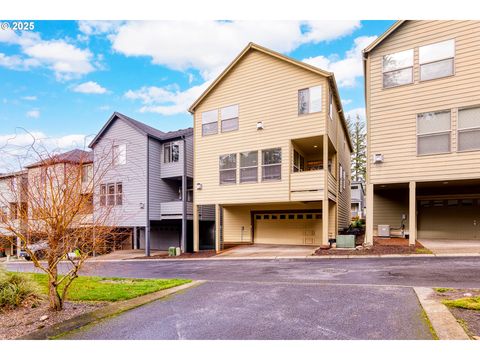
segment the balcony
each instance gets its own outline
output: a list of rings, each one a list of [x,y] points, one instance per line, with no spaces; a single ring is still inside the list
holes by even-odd
[[[290,197],[292,201],[302,201],[323,200],[323,198],[325,171],[323,170],[314,170],[310,171],[295,172],[291,174],[290,183]]]
[[[173,201],[169,202],[161,203],[161,215],[162,219],[181,219],[183,211],[183,201]],[[192,202],[187,202],[187,217],[190,218],[193,213],[193,206]]]

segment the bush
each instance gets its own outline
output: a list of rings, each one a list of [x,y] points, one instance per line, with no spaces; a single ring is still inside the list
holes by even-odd
[[[26,277],[25,275],[16,273],[8,273],[4,268],[0,267],[0,312],[16,308],[22,306],[26,306],[35,307],[41,301],[41,291],[36,283]]]

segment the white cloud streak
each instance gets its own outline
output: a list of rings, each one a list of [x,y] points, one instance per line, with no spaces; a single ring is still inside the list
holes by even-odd
[[[97,83],[93,81],[90,81],[83,83],[73,87],[73,91],[78,93],[91,94],[103,94],[107,92],[107,89],[103,87]]]

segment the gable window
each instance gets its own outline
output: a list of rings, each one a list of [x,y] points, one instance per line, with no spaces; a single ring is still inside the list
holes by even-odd
[[[293,166],[293,172],[297,172],[304,171],[305,169],[305,163],[304,158],[300,153],[295,150],[294,149]]]
[[[179,146],[178,142],[172,142],[168,143],[164,143],[164,163],[178,162],[179,160]]]
[[[329,93],[329,116],[332,121],[333,119],[333,94],[331,90]]]
[[[459,109],[458,114],[458,151],[480,150],[480,107],[473,108]]]
[[[123,203],[123,185],[120,181],[116,183],[100,184],[100,206],[121,206]]]
[[[93,165],[91,164],[87,164],[82,166],[82,170],[81,179],[83,184],[88,183],[90,183],[93,177]]]
[[[238,129],[239,112],[238,105],[233,105],[231,106],[225,107],[220,109],[221,123],[221,130],[222,132],[226,132],[238,130]]]
[[[221,155],[219,158],[220,182],[220,184],[236,184],[236,174],[237,158],[237,154],[229,154],[227,155]]]
[[[258,151],[251,151],[249,152],[244,152],[240,153],[240,183],[257,182],[258,180]]]
[[[419,47],[420,79],[421,80],[429,80],[453,75],[454,71],[455,42],[454,39]]]
[[[321,111],[322,91],[322,86],[309,87],[311,88],[302,89],[298,91],[298,114],[300,115],[312,113],[319,112]]]
[[[219,133],[218,132],[218,111],[217,109],[201,113],[202,121],[202,135],[205,136],[215,134]]]
[[[274,148],[272,149],[262,150],[262,181],[277,180],[281,180],[281,163],[282,159],[281,148]]]
[[[451,112],[449,111],[430,112],[417,115],[417,154],[422,155],[444,153],[450,152],[451,124]]]
[[[389,88],[407,84],[413,83],[413,67],[414,49],[408,50],[384,56],[383,59],[383,88]]]
[[[114,165],[122,165],[126,164],[127,159],[126,148],[126,144],[122,144],[118,145],[114,145],[113,148],[113,161]]]

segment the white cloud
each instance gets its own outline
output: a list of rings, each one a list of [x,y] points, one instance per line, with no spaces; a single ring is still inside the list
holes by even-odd
[[[103,105],[99,107],[99,110],[104,111],[110,110],[112,108],[108,105]]]
[[[87,20],[89,21],[79,21],[78,24],[79,30],[84,34],[88,36],[95,35],[99,35],[107,33],[111,33],[117,30],[119,26],[124,22],[120,21],[93,21]]]
[[[153,86],[147,87],[143,87],[137,90],[129,90],[124,95],[126,98],[134,100],[140,100],[143,105],[140,109],[141,112],[149,112],[158,113],[164,115],[171,115],[184,113],[188,112],[188,108],[203,92],[210,85],[211,81],[208,81],[200,85],[194,86],[184,91],[180,91],[177,86],[170,86],[162,88]]]
[[[33,101],[37,100],[37,96],[23,96],[22,99],[25,100],[29,101]]]
[[[343,106],[347,105],[353,102],[352,101],[351,99],[342,99],[341,101]]]
[[[306,43],[317,43],[323,41],[328,41],[349,34],[360,26],[360,21],[345,21],[341,22],[323,21],[310,22],[288,21],[191,21],[187,22],[173,21],[144,21],[140,22],[132,21],[119,26],[116,32],[109,35],[114,50],[127,56],[146,56],[151,57],[153,63],[166,66],[172,70],[186,71],[190,69],[199,70],[204,79],[211,79],[232,60],[248,42],[252,41],[280,52],[287,53]]]
[[[40,111],[37,109],[33,109],[29,111],[26,114],[27,117],[32,118],[39,118],[40,116]]]
[[[354,45],[351,49],[347,51],[344,58],[338,58],[338,56],[326,57],[321,55],[304,59],[304,62],[328,71],[334,72],[337,83],[341,87],[355,87],[357,78],[363,76],[362,50],[377,38],[376,36],[362,36],[354,39]]]
[[[103,87],[97,83],[93,81],[89,81],[75,86],[73,89],[74,92],[89,94],[103,94],[107,92],[107,89]]]
[[[366,120],[366,112],[364,107],[360,107],[362,108],[356,108],[349,110],[345,112],[345,116],[346,118],[350,117],[352,120],[356,118],[357,114],[363,122],[364,121]]]

